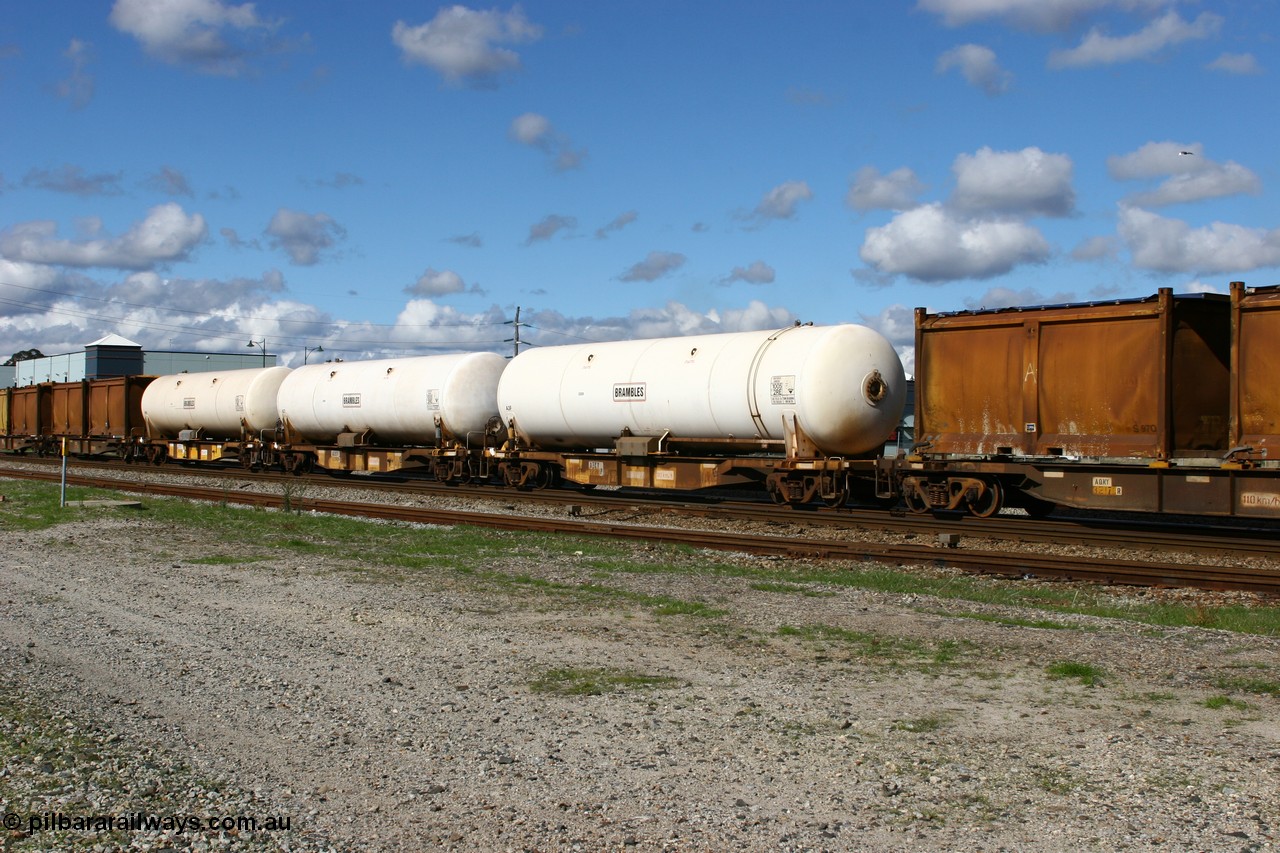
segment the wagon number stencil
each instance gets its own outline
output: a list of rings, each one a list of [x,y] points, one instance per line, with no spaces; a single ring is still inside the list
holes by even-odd
[[[796,386],[795,375],[780,375],[770,377],[770,401],[772,405],[794,405],[796,401],[795,384]]]
[[[1118,497],[1123,496],[1123,486],[1113,485],[1112,477],[1106,477],[1100,476],[1092,478],[1092,494],[1099,496],[1114,496]]]

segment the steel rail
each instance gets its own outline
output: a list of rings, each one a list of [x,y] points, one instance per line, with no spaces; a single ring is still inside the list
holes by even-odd
[[[430,480],[377,480],[362,476],[338,478],[320,472],[305,476],[233,469],[170,467],[161,469],[81,462],[79,467],[195,475],[267,483],[305,483],[330,488],[350,488],[399,494],[436,495],[481,500],[579,505],[591,515],[612,511],[673,512],[688,515],[808,527],[874,529],[898,534],[955,535],[964,540],[993,540],[1073,544],[1102,548],[1269,558],[1280,558],[1280,525],[1225,526],[1199,523],[1178,526],[1161,519],[1107,519],[1092,514],[1075,518],[974,518],[957,513],[911,514],[896,510],[816,507],[796,508],[724,498],[642,492],[547,490],[525,491],[489,486],[441,484]]]
[[[1121,585],[1190,587],[1215,590],[1242,590],[1280,596],[1280,572],[1249,568],[1194,565],[1019,552],[984,551],[921,545],[874,543],[721,532],[603,522],[577,518],[551,519],[504,514],[329,500],[149,482],[126,483],[114,478],[76,476],[69,480],[77,485],[162,496],[230,503],[340,515],[449,526],[465,525],[515,531],[548,532],[685,544],[715,550],[779,556],[951,567],[973,572],[1006,576],[1069,579]],[[6,471],[2,475],[47,481],[56,475],[40,472]]]

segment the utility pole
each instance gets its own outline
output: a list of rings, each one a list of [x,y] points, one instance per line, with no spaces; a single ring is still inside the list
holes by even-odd
[[[507,321],[503,324],[514,326],[514,337],[511,339],[505,339],[504,342],[512,342],[514,346],[513,357],[519,355],[521,342],[520,333],[520,329],[523,324],[520,321],[520,316],[521,308],[517,305],[514,321]]]

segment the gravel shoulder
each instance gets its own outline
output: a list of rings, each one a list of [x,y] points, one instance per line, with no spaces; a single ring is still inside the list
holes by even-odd
[[[247,542],[211,544],[195,530],[171,530],[142,514],[85,512],[82,520],[34,533],[0,529],[0,664],[5,670],[3,805],[24,820],[6,835],[4,849],[83,849],[592,850],[1270,850],[1280,832],[1280,697],[1240,685],[1280,681],[1280,640],[1201,629],[1171,629],[807,583],[762,583],[698,571],[704,562],[754,558],[633,548],[632,564],[683,562],[683,573],[611,571],[587,554],[505,557],[500,548],[480,566],[444,564],[407,573],[375,570],[360,553],[296,556]],[[28,831],[27,815],[137,812],[288,817],[288,830]],[[1047,674],[1049,664],[1087,663],[1105,672],[1098,685]],[[368,549],[378,548],[378,525],[370,525]],[[421,529],[424,552],[436,531]]]

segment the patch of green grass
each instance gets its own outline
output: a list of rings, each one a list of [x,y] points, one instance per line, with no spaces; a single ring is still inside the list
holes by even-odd
[[[812,583],[868,590],[882,593],[928,595],[992,606],[1033,608],[1046,611],[1120,619],[1163,627],[1211,627],[1229,631],[1280,637],[1280,606],[1231,605],[1211,607],[1152,602],[1136,598],[1119,600],[1104,588],[1075,585],[1029,587],[1021,583],[967,575],[925,576],[917,573],[879,566],[848,569],[796,568],[769,562],[735,564],[704,562],[698,573],[730,577],[739,577],[766,583]],[[690,570],[679,564],[647,563],[628,566],[623,570],[634,573],[684,573]],[[1032,620],[1028,626],[1056,629],[1089,630],[1049,620]]]
[[[545,672],[530,681],[529,686],[533,692],[564,696],[600,695],[628,690],[641,690],[668,687],[677,683],[675,678],[649,675],[609,668],[555,668]]]
[[[1103,682],[1104,671],[1100,668],[1090,664],[1067,661],[1062,661],[1046,666],[1046,672],[1051,679],[1078,679],[1084,686],[1101,686]]]
[[[805,586],[839,587],[967,601],[983,606],[1032,608],[1046,612],[1090,615],[1148,624],[1157,628],[1197,626],[1268,636],[1280,636],[1280,606],[1192,606],[1116,597],[1104,588],[1065,584],[1037,586],[960,574],[930,575],[874,565],[829,567],[820,563],[802,565],[773,560],[721,562],[707,552],[687,545],[644,545],[645,559],[636,560],[634,543],[548,534],[400,524],[371,524],[365,520],[296,512],[267,512],[223,504],[199,504],[180,500],[147,498],[144,516],[175,529],[199,529],[212,542],[222,537],[251,542],[264,553],[279,552],[301,556],[333,555],[357,561],[361,568],[353,571],[347,563],[337,569],[367,581],[391,580],[425,571],[446,571],[495,584],[501,583],[487,567],[500,562],[575,560],[586,572],[668,574],[739,578],[764,591],[821,595]],[[57,484],[9,480],[1,487],[8,500],[0,503],[0,530],[35,530],[84,517],[81,509],[59,509]],[[1074,627],[1045,617],[1023,619],[986,616],[974,612],[963,617],[1060,631]],[[125,497],[119,493],[78,488],[75,499]],[[138,510],[94,509],[93,513],[134,513]],[[681,608],[656,603],[648,605],[676,613]],[[711,615],[719,612],[705,606],[692,615]],[[584,586],[576,593],[609,596]]]
[[[1224,695],[1219,695],[1208,698],[1204,703],[1205,707],[1214,710],[1225,708],[1242,711],[1248,709],[1248,703],[1241,700],[1237,700]]]
[[[85,508],[60,505],[60,485],[34,481],[4,480],[0,489],[5,501],[0,502],[0,530],[36,531],[83,518],[86,513],[102,514],[136,512],[136,509],[126,509],[105,507]],[[118,493],[101,489],[81,487],[67,487],[66,501],[101,500],[119,500],[125,497]]]
[[[1263,695],[1280,696],[1280,682],[1263,679],[1233,676],[1220,678],[1215,681],[1216,686],[1220,689],[1232,692],[1242,692]]]
[[[666,599],[666,597],[659,597],[658,603],[653,606],[652,612],[656,615],[662,616],[677,615],[687,615],[705,618],[711,618],[725,614],[726,611],[714,608],[702,602],[673,599]]]
[[[831,597],[833,593],[811,589],[805,586],[786,582],[770,581],[757,581],[749,584],[750,588],[760,591],[781,593],[796,594],[808,597]]]
[[[1053,630],[1065,630],[1078,629],[1073,626],[1057,621],[1041,619],[1018,618],[973,612],[960,612],[956,613],[940,611],[933,611],[941,615],[956,618],[963,618],[995,624]]]
[[[260,561],[265,558],[250,556],[212,555],[196,558],[185,561],[193,565],[236,565]]]
[[[1146,692],[1141,695],[1141,699],[1152,702],[1162,702],[1175,701],[1177,698],[1176,694],[1165,692]]]
[[[922,641],[898,637],[885,636],[826,625],[793,626],[783,624],[776,631],[777,636],[792,638],[811,644],[835,647],[866,661],[894,665],[915,667],[929,671],[954,663],[973,651],[972,644],[950,640]]]
[[[1050,793],[1064,795],[1072,792],[1077,786],[1071,775],[1063,770],[1046,770],[1036,773],[1033,777],[1038,787]]]
[[[935,714],[912,719],[895,721],[891,726],[891,730],[917,733],[930,733],[940,729],[949,721],[945,715]]]

